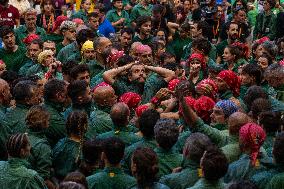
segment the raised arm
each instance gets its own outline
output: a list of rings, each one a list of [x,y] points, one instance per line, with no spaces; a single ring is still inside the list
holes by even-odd
[[[168,82],[174,78],[175,76],[175,72],[165,68],[159,67],[149,66],[145,65],[145,67],[146,69],[154,72],[158,74],[163,77],[166,82]]]
[[[129,69],[130,69],[133,64],[134,63],[132,63],[121,67],[115,68],[112,69],[104,72],[103,74],[103,78],[105,82],[109,84],[113,84],[115,81],[115,77],[120,73]]]

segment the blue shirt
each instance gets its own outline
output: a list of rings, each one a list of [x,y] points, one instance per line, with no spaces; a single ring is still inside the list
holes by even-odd
[[[114,28],[111,24],[106,18],[99,26],[98,31],[99,34],[104,36],[108,38],[109,38],[111,33],[115,33],[115,29]]]

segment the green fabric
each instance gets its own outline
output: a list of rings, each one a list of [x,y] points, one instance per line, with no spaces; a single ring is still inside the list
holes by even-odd
[[[159,163],[159,176],[163,176],[172,173],[172,171],[173,169],[181,166],[182,161],[183,157],[182,154],[177,153],[174,148],[173,148],[169,150],[165,150],[159,147],[158,147],[154,149],[158,157]]]
[[[55,176],[62,179],[70,172],[74,171],[78,168],[77,166],[77,162],[81,154],[80,149],[80,143],[72,140],[66,137],[66,138],[61,139],[56,145],[53,150],[53,165],[55,172]]]
[[[19,26],[16,30],[15,28],[16,44],[20,46],[25,47],[25,45],[23,41],[23,39],[27,37],[29,34],[25,25],[21,25],[23,26]],[[43,28],[36,26],[36,30],[35,34],[39,35],[42,41],[45,41],[47,37],[45,30]]]
[[[104,139],[112,137],[117,137],[119,138],[125,143],[126,147],[127,147],[141,140],[141,137],[139,137],[133,133],[129,131],[128,127],[120,127],[114,126],[114,130],[104,133],[99,135],[98,138]]]
[[[27,169],[26,167],[27,163],[26,160],[17,158],[11,158],[7,161],[1,161],[0,164],[0,184],[1,188],[10,189],[47,189],[47,187],[45,184],[43,179],[39,176],[37,172],[31,169]]]
[[[189,131],[185,131],[181,133],[180,134],[178,140],[175,145],[175,147],[179,153],[182,153],[183,152],[183,148],[185,144],[188,137],[190,136],[191,132]]]
[[[266,188],[267,189],[277,189],[284,188],[284,172],[283,172],[281,173],[280,173],[274,176],[267,185]]]
[[[231,163],[238,160],[240,157],[242,153],[239,146],[238,138],[236,135],[235,137],[231,137],[234,138],[231,140],[235,139],[235,142],[233,142],[222,147],[221,149],[227,158],[228,162]]]
[[[148,147],[152,149],[156,148],[157,146],[157,145],[156,141],[152,138],[151,139],[145,138],[143,137],[141,140],[133,144],[125,149],[125,153],[123,161],[123,166],[124,170],[128,173],[130,173],[131,168],[131,159],[133,152],[137,149],[135,148],[142,147]]]
[[[22,133],[26,132],[27,129],[25,121],[26,115],[30,107],[31,106],[25,105],[18,103],[15,108],[10,108],[7,110],[6,117],[6,123],[9,128],[10,128],[12,133]]]
[[[188,44],[189,45],[184,46],[182,60],[187,60],[191,54],[192,44],[192,42]],[[216,60],[217,55],[218,51],[216,47],[211,43],[210,42],[211,46],[211,49],[208,56],[214,61]]]
[[[191,160],[184,160],[184,162],[182,168],[183,168],[181,172],[176,173],[172,173],[164,176],[160,179],[160,182],[168,186],[172,189],[184,189],[193,186],[199,179],[198,173],[199,163],[197,163]]]
[[[49,126],[46,131],[45,133],[49,143],[52,146],[50,147],[54,147],[54,146],[58,141],[66,136],[65,122],[64,118],[62,114],[63,110],[63,106],[61,104],[57,103],[49,102],[50,101],[45,101],[44,107],[45,106],[50,115]]]
[[[176,59],[179,60],[181,59],[183,54],[183,50],[184,46],[189,45],[187,44],[191,43],[192,39],[190,38],[184,38],[186,39],[181,38],[178,32],[176,32],[173,37],[173,40],[169,43],[167,44],[166,51],[176,56]]]
[[[130,187],[134,185],[136,182],[135,178],[132,177],[124,173],[123,172],[121,168],[106,167],[103,171],[88,177],[87,178],[88,185],[89,189],[125,189]]]
[[[27,57],[26,58],[26,59],[24,63],[23,62],[23,66],[20,67],[22,68],[20,68],[18,73],[23,76],[27,76],[27,72],[30,68],[36,64],[38,63],[34,63],[33,60]]]
[[[46,39],[47,40],[55,42],[55,44],[58,44],[62,42],[64,38],[63,35],[59,34],[51,33],[52,34],[47,34]],[[57,54],[59,51],[56,51]]]
[[[233,97],[233,93],[229,90],[226,91],[222,93],[219,93],[219,98],[222,100],[231,100],[229,99]]]
[[[153,36],[149,36],[149,38],[143,39],[142,39],[137,35],[136,34],[133,38],[132,42],[140,42],[144,45],[150,45],[151,44],[153,40]]]
[[[81,51],[78,48],[78,46],[75,40],[74,42],[73,42],[70,44],[64,47],[58,52],[57,59],[58,60],[62,63],[65,64],[68,58],[73,54],[76,54],[74,53]]]
[[[239,66],[243,65],[248,63],[245,59],[241,58],[236,61],[238,62],[236,62],[231,70],[237,74],[238,74],[238,70]],[[223,69],[226,69],[227,70],[229,65],[227,64],[229,63],[224,63],[223,65]]]
[[[138,4],[134,6],[131,12],[130,17],[131,22],[136,22],[136,21],[139,16],[143,16],[143,15],[147,16],[151,16],[152,14],[152,10],[153,6],[152,5],[148,5],[146,8],[141,5],[142,4]]]
[[[47,73],[48,69],[47,67],[43,67],[43,66],[39,64],[36,64],[32,66],[26,71],[26,75],[29,76],[36,75],[40,77],[40,78],[44,78],[45,77],[45,73]],[[52,77],[59,80],[63,80],[63,76],[61,72],[55,72]]]
[[[18,46],[18,49],[14,52],[10,52],[6,50],[3,48],[0,49],[0,55],[1,59],[5,62],[6,66],[6,69],[9,70],[13,71],[18,72],[21,67],[22,66],[23,66],[26,59],[26,49],[23,47]]]
[[[254,27],[256,23],[256,18],[258,13],[256,9],[254,9],[249,11],[248,10],[247,17],[248,15],[248,20],[252,27]]]
[[[168,84],[167,83],[164,79],[164,78],[160,76],[156,73],[151,73],[150,76],[148,76],[145,82],[143,94],[142,99],[142,104],[144,104],[150,102],[151,98],[154,97],[157,92],[162,88],[166,88]]]
[[[280,112],[284,111],[284,104],[283,102],[276,99],[270,96],[269,95],[269,100],[271,104],[272,111],[275,111]]]
[[[195,185],[187,189],[225,189],[226,185],[227,184],[225,184],[219,180],[217,181],[209,181],[203,178],[199,179]]]
[[[226,183],[237,180],[246,180],[250,178],[254,175],[259,172],[265,171],[266,170],[266,166],[272,163],[270,158],[267,157],[266,154],[261,154],[259,159],[259,165],[253,167],[251,163],[250,156],[246,154],[242,154],[244,155],[241,155],[240,159],[230,164],[226,176],[225,174],[224,180]]]
[[[124,20],[123,24],[118,25],[114,26],[114,27],[117,33],[120,29],[121,29],[126,26],[129,26],[130,25],[130,21],[129,14],[126,12],[128,11],[122,10],[120,17],[118,14],[116,9],[112,9],[107,12],[106,17],[111,23],[116,22],[122,18],[125,18],[125,22]]]
[[[91,80],[90,85],[92,89],[94,87],[102,82],[104,82],[103,75],[103,74],[106,70],[103,69],[102,71],[98,73],[94,76],[91,78]]]
[[[56,44],[56,53],[58,54],[62,48],[63,49],[65,46],[61,43],[63,42],[60,42]]]
[[[112,121],[108,112],[104,111],[104,109],[100,107],[98,107],[94,109],[90,116],[90,124],[86,133],[86,137],[88,138],[92,138],[97,135],[100,134],[110,131],[113,129],[113,125]]]
[[[227,40],[223,40],[223,41],[216,45],[217,55],[221,57],[222,57],[223,53],[224,53],[224,49],[225,49],[227,45],[228,47],[228,41]]]
[[[272,158],[273,156],[272,152],[273,148],[274,140],[276,135],[273,133],[267,133],[266,136],[266,138],[263,145],[262,146],[265,150],[266,151],[268,156]]]
[[[134,92],[140,94],[138,95],[143,95],[144,86],[142,84],[140,87],[140,84],[134,81],[135,82],[130,82],[130,81],[124,78],[119,78],[115,80],[115,81],[112,85],[113,88],[117,96],[121,96],[123,94],[127,92]]]
[[[50,177],[50,173],[52,166],[52,151],[50,146],[43,132],[38,132],[32,131],[29,129],[28,133],[29,139],[31,146],[31,154],[28,159],[33,169],[38,172],[38,173],[41,177],[45,179],[49,179]]]
[[[6,114],[5,116],[6,111],[6,107],[0,104],[0,160],[6,160],[6,143],[10,133],[11,133],[11,131],[9,127],[7,126],[6,119]]]
[[[70,19],[72,20],[76,18],[82,19],[86,25],[87,23],[88,25],[88,19],[87,14],[84,10],[80,9],[79,11],[73,14],[72,14]]]
[[[254,39],[258,39],[265,36],[269,37],[272,40],[274,40],[276,33],[276,15],[272,13],[265,15],[265,13],[260,13],[257,15],[256,22],[253,35]]]
[[[155,182],[153,185],[152,187],[151,185],[151,189],[171,189],[169,187],[163,184]],[[137,185],[136,186],[129,188],[132,189],[140,189]]]
[[[276,99],[284,103],[284,85],[281,86],[277,88],[275,88],[277,95],[276,94]]]

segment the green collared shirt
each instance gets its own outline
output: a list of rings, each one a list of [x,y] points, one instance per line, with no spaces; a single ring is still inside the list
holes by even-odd
[[[204,179],[206,178],[201,178],[195,185],[187,189],[225,189],[226,186],[227,185],[220,180],[216,181],[211,181]]]
[[[14,52],[8,51],[4,48],[0,49],[0,55],[1,59],[5,62],[7,70],[12,71],[18,72],[19,70],[24,64],[27,58],[26,57],[26,48],[19,46],[18,45],[18,49]]]
[[[191,52],[192,46],[192,42],[187,45],[183,47],[183,52],[184,52],[182,56],[182,60],[187,60],[192,53]],[[211,48],[211,49],[209,53],[209,56],[214,62],[216,59],[217,54],[215,54],[219,51],[216,51],[216,47],[211,43],[210,42]]]
[[[91,176],[87,177],[87,180],[89,189],[125,189],[129,188],[134,185],[135,185],[136,181],[135,178],[132,177],[124,173],[121,168],[110,167],[106,167],[104,170]]]
[[[86,25],[88,23],[88,19],[87,14],[84,10],[80,9],[79,11],[71,15],[71,20],[75,19],[76,18],[82,19]]]
[[[265,36],[269,37],[272,41],[276,36],[276,24],[277,16],[272,12],[266,15],[265,13],[260,13],[257,15],[256,22],[253,35],[255,40]]]
[[[142,39],[138,36],[140,35],[136,35],[134,36],[132,41],[135,42],[140,42],[145,45],[147,45],[151,44],[153,40],[153,36],[150,35],[149,37],[145,39]]]
[[[64,47],[58,52],[57,59],[58,60],[62,63],[65,64],[68,59],[71,55],[76,53],[80,51],[78,46],[75,40],[74,42],[73,42],[70,44]]]
[[[136,22],[137,18],[140,16],[151,16],[152,14],[152,10],[153,6],[150,4],[146,7],[145,7],[140,4],[138,4],[134,6],[131,12],[130,17],[131,22]]]
[[[16,30],[15,28],[16,44],[20,46],[25,47],[25,45],[23,41],[23,39],[27,37],[29,34],[28,30],[27,32],[27,27],[25,25],[21,25],[23,26],[19,26]],[[36,30],[35,34],[39,35],[42,41],[44,41],[48,38],[47,37],[45,30],[43,28],[36,26]]]
[[[116,22],[122,18],[126,19],[125,20],[122,24],[114,26],[114,27],[116,31],[117,32],[125,26],[129,26],[130,25],[130,21],[129,14],[128,15],[127,11],[123,10],[121,11],[121,15],[118,15],[118,13],[116,9],[115,8],[113,9],[108,11],[106,15],[106,17],[111,23]]]

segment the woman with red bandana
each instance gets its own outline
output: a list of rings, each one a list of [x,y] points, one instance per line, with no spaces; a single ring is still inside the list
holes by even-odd
[[[216,82],[218,87],[219,99],[224,100],[231,100],[232,97],[236,97],[236,99],[239,95],[240,89],[240,80],[239,78],[233,71],[229,70],[223,70],[217,75],[217,79]]]
[[[209,97],[215,101],[216,101],[217,96],[218,92],[218,87],[215,81],[211,79],[205,79],[203,80],[196,85],[195,89],[198,95],[202,96],[203,95]]]
[[[241,127],[239,134],[239,142],[240,148],[243,154],[240,159],[230,164],[227,174],[224,178],[225,182],[229,182],[233,180],[245,180],[250,178],[254,173],[258,171],[265,170],[265,164],[269,162],[268,156],[262,152],[261,147],[266,139],[266,134],[262,127],[256,124],[252,123],[248,123]]]
[[[191,81],[194,85],[196,84],[203,79],[206,78],[207,73],[206,72],[206,63],[203,55],[199,53],[194,53],[189,57],[188,61],[189,67],[189,78],[188,76],[190,83]]]

